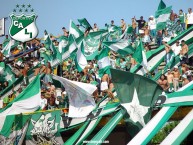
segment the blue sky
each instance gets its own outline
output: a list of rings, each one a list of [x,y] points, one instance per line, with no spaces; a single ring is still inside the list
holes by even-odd
[[[89,21],[92,26],[95,22],[98,24],[99,28],[103,28],[105,23],[110,23],[111,20],[114,20],[116,25],[120,25],[120,19],[124,18],[127,24],[131,23],[131,19],[134,15],[138,19],[142,15],[146,21],[150,15],[154,15],[160,1],[161,0],[94,0],[96,1],[90,0],[33,0],[1,0],[0,5],[1,3],[0,14],[0,18],[9,16],[17,4],[21,5],[23,4],[28,5],[26,4],[31,4],[35,12],[38,16],[37,20],[37,24],[39,31],[38,37],[42,37],[45,29],[50,33],[56,35],[63,34],[61,29],[63,26],[67,28],[69,27],[69,22],[71,18],[77,24],[77,19],[85,17]],[[188,8],[192,6],[192,0],[164,0],[167,6],[172,5],[174,12],[178,13],[179,9],[183,9],[186,13]],[[10,17],[6,22],[6,34],[8,34],[8,30],[10,25]],[[3,41],[4,37],[2,39],[0,36],[0,43]]]

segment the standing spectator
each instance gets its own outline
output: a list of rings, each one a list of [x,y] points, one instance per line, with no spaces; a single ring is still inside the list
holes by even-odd
[[[180,52],[181,64],[184,63],[188,63],[188,51],[189,49],[187,45],[186,46],[184,39],[183,41],[182,39],[181,44],[182,47]]]
[[[169,89],[169,85],[165,75],[163,73],[160,78],[157,82],[163,89],[165,91]]]
[[[175,38],[175,35],[178,35],[183,32],[184,29],[183,28],[180,20],[176,21],[178,22],[173,26],[173,31],[172,31],[174,35]]]
[[[192,8],[189,8],[188,11],[187,18],[188,22],[187,25],[187,29],[191,27],[192,25],[193,27],[193,15]]]
[[[188,80],[186,75],[184,75],[186,74],[182,75],[182,81],[183,79],[182,86],[184,86],[189,83],[189,80]]]
[[[180,73],[178,69],[178,66],[174,66],[173,76],[175,77],[173,79],[174,91],[177,91],[179,87],[179,83]]]
[[[173,74],[172,74],[170,69],[166,70],[168,71],[167,75],[167,79],[169,86],[169,87],[168,91],[171,92],[173,91],[173,78],[174,78]]]
[[[178,17],[181,23],[183,30],[185,30],[185,23],[186,15],[181,8],[179,11],[179,13]]]
[[[150,39],[148,26],[147,25],[142,29],[144,30],[144,34],[143,41],[145,43],[149,43],[151,40]]]
[[[166,29],[165,31],[164,29],[163,40],[161,41],[165,42],[169,42],[171,39],[171,37]]]
[[[63,33],[64,36],[68,37],[69,33],[65,27],[62,27]]]
[[[143,15],[142,17],[141,15],[140,20],[136,20],[136,21],[138,24],[138,30],[139,28],[138,32],[139,31],[144,27],[146,22],[143,18]]]
[[[132,25],[134,36],[136,33],[137,23],[135,19],[136,18],[132,18]]]
[[[111,20],[111,25],[109,26],[115,26],[114,21],[115,20]]]
[[[177,18],[177,14],[172,11],[174,10],[171,10],[170,16],[170,20],[173,22],[175,22],[176,18]]]
[[[98,25],[95,23],[93,29],[94,32],[98,31],[100,29],[96,26]]]
[[[166,54],[165,57],[165,61],[167,65],[170,61],[171,56],[170,52],[171,48],[166,42],[164,42]]]
[[[121,23],[122,35],[126,29],[126,24],[124,20],[125,19],[121,19]]]
[[[171,59],[174,57],[179,55],[181,50],[181,46],[179,44],[179,40],[177,40],[175,46],[174,44],[171,48],[173,52],[173,53],[171,57]]]
[[[150,32],[151,38],[152,36],[152,41],[155,42],[156,34],[156,22],[154,18],[154,16],[150,16],[149,20],[148,25]]]
[[[160,31],[157,31],[157,36],[156,36],[158,48],[161,44],[162,46],[162,38],[163,34],[162,36],[162,30],[158,30]]]

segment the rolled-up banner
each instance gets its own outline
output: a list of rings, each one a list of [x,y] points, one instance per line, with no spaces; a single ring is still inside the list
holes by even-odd
[[[5,35],[5,18],[1,18],[3,19],[0,19],[0,37]]]

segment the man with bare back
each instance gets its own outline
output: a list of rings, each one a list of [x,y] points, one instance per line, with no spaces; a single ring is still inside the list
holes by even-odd
[[[170,69],[168,69],[167,79],[169,86],[169,87],[168,91],[171,92],[173,91],[173,78],[174,78],[173,74],[172,74]]]
[[[169,85],[165,75],[163,73],[160,78],[157,82],[163,89],[165,91],[167,91],[169,89]]]
[[[179,83],[180,73],[178,69],[178,66],[174,66],[173,76],[174,78],[173,79],[174,91],[177,91],[179,87]]]
[[[189,49],[187,45],[187,43],[186,45],[184,39],[183,41],[182,39],[181,44],[182,47],[180,52],[181,64],[184,63],[188,63],[188,53]]]

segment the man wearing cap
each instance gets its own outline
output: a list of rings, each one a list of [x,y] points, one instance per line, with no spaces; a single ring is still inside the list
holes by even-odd
[[[170,92],[174,91],[173,90],[173,78],[174,78],[173,74],[172,74],[170,69],[166,70],[168,71],[167,76],[167,80],[169,84],[170,88],[167,90]]]
[[[155,41],[156,33],[156,22],[153,15],[151,15],[149,19],[148,25],[150,32],[150,34],[153,39],[153,41]]]
[[[178,69],[178,66],[174,66],[173,77],[173,81],[174,91],[177,91],[179,87],[179,83],[180,73]]]
[[[184,86],[189,83],[189,80],[188,80],[186,75],[184,75],[186,74],[182,75],[182,81],[183,79],[182,83],[182,86]]]
[[[181,48],[179,40],[177,40],[175,46],[174,44],[171,48],[174,53],[175,56],[179,55],[181,50]]]

